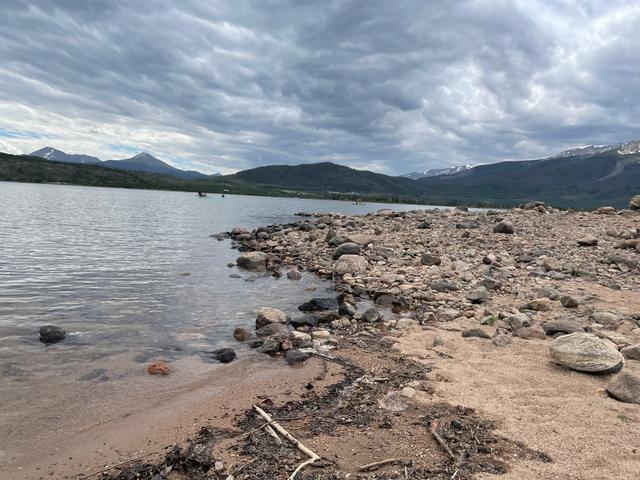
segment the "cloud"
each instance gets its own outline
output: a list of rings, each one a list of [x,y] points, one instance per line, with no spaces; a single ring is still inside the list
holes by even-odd
[[[635,100],[640,74],[638,61],[640,7],[633,1],[480,0],[453,2],[443,0],[299,1],[289,0],[185,1],[151,0],[146,2],[53,0],[47,1],[8,0],[3,3],[0,50],[0,132],[29,132],[33,135],[3,135],[2,150],[30,152],[46,144],[73,153],[84,153],[114,159],[143,149],[179,167],[227,173],[264,164],[328,161],[395,174],[467,162],[485,163],[508,159],[543,157],[577,144],[618,142],[640,136],[640,104]]]

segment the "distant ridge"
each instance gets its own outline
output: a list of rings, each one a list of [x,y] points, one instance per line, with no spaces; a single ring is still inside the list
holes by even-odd
[[[467,163],[467,164],[444,168],[440,168],[432,169],[422,172],[413,172],[406,174],[402,175],[403,177],[410,178],[415,180],[428,177],[434,177],[438,176],[455,174],[470,169],[474,167],[474,165]]]
[[[141,171],[151,173],[158,173],[185,179],[204,179],[210,176],[196,171],[187,171],[176,168],[168,164],[145,152],[140,153],[130,158],[119,160],[111,160],[103,161],[96,157],[79,154],[69,154],[51,147],[45,147],[32,153],[29,155],[40,157],[48,160],[60,162],[88,164],[100,165],[105,167],[133,171]]]

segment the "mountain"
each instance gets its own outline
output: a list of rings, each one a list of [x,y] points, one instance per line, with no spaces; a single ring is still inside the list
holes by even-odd
[[[152,173],[159,173],[185,179],[204,179],[209,176],[196,171],[187,171],[176,168],[160,160],[145,152],[139,154],[127,159],[103,161],[96,157],[78,154],[68,154],[62,151],[49,147],[45,147],[30,154],[32,156],[40,157],[48,160],[60,162],[90,164],[99,164],[105,167],[134,171],[140,171]],[[215,173],[213,176],[220,175]]]
[[[294,166],[282,165],[260,167],[243,171],[223,177],[228,180],[250,184],[294,190],[317,192],[336,192],[360,194],[394,195],[398,196],[415,197],[415,185],[413,180],[400,177],[392,177],[374,172],[358,170],[328,162],[304,164]]]
[[[77,154],[68,154],[62,151],[49,147],[45,147],[32,153],[29,155],[39,157],[53,161],[73,163],[90,164],[96,164],[102,162],[99,158],[87,155]]]
[[[640,140],[633,140],[627,143],[623,143],[604,145],[593,145],[577,147],[556,154],[548,158],[552,159],[557,158],[563,158],[575,156],[580,156],[591,155],[613,151],[622,155],[626,155],[640,153]]]
[[[432,169],[421,172],[413,172],[406,174],[402,175],[402,177],[409,178],[416,180],[427,177],[436,177],[438,176],[455,174],[470,169],[475,166],[471,164],[465,164],[446,168]]]
[[[466,203],[481,200],[494,205],[511,205],[532,200],[541,200],[559,207],[591,208],[604,205],[625,206],[629,198],[640,192],[640,141],[633,141],[589,154],[579,149],[572,154],[556,155],[547,159],[523,161],[512,161],[481,165],[457,174],[419,179],[422,194],[439,202],[455,201]]]
[[[109,168],[114,168],[133,171],[142,171],[152,173],[157,173],[187,179],[204,179],[208,176],[196,171],[187,171],[175,168],[168,164],[145,152],[144,152],[127,159],[117,160],[109,160],[102,162],[102,165]]]

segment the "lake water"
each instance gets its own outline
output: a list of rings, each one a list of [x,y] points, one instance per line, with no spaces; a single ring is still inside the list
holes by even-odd
[[[177,362],[190,359],[189,368],[170,383],[174,386],[197,380],[197,376],[218,365],[205,362],[199,353],[221,346],[235,346],[240,356],[253,354],[233,341],[231,333],[236,326],[253,324],[257,308],[270,305],[294,314],[298,305],[311,296],[325,294],[329,285],[306,273],[301,281],[278,280],[259,274],[241,273],[240,279],[229,277],[238,271],[226,266],[238,256],[227,241],[217,241],[209,236],[236,226],[250,227],[299,220],[294,214],[302,210],[362,214],[384,208],[413,209],[417,206],[373,204],[357,205],[339,201],[236,196],[200,198],[192,193],[10,183],[0,183],[0,424],[10,425],[7,441],[17,442],[27,419],[47,419],[51,408],[72,409],[77,417],[80,407],[91,413],[114,414],[128,394],[150,394],[158,383],[150,384],[143,367],[149,359],[162,358]],[[38,341],[38,327],[47,324],[62,326],[69,334],[62,343],[46,346]]]

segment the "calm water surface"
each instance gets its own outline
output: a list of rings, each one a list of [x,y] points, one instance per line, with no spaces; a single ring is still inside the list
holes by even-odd
[[[322,293],[328,286],[308,274],[299,282],[242,273],[240,278],[229,278],[236,271],[225,266],[238,256],[227,242],[218,242],[208,236],[238,226],[255,227],[272,223],[295,221],[294,213],[300,211],[327,211],[349,213],[365,213],[387,206],[382,204],[354,205],[348,202],[240,196],[199,198],[191,193],[9,183],[0,183],[0,370],[4,376],[28,377],[33,362],[39,362],[39,375],[67,373],[71,368],[78,378],[93,370],[94,364],[112,355],[131,352],[133,361],[143,362],[150,357],[192,355],[210,348],[231,343],[230,332],[239,324],[252,324],[257,308],[268,305],[292,312],[313,290]],[[69,334],[64,342],[46,347],[38,341],[37,329],[44,324],[61,325]],[[412,209],[416,206],[392,205],[393,209]]]

